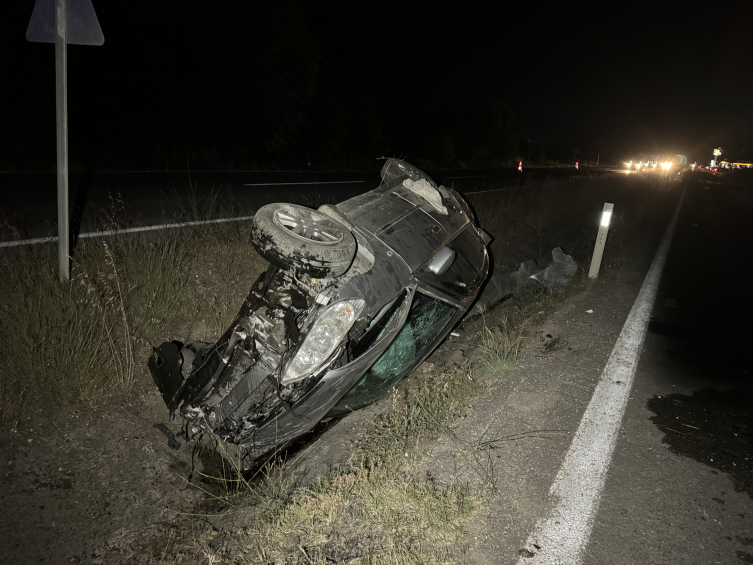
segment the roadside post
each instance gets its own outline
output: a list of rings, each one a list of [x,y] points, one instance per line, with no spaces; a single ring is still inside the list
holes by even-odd
[[[92,45],[101,46],[105,41],[91,0],[36,0],[26,35],[28,41],[32,42],[55,43],[56,99],[57,177],[58,240],[58,256],[60,281],[70,280],[70,232],[68,166],[67,80],[67,44]]]
[[[522,172],[522,160],[519,161],[518,170],[520,172]]]
[[[601,218],[596,242],[588,276],[593,279],[597,278],[602,258],[614,205],[615,204],[606,202],[604,206]]]

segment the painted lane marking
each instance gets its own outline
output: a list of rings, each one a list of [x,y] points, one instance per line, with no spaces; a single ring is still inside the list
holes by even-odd
[[[504,191],[514,189],[522,188],[526,188],[526,185],[516,185],[518,186],[513,186],[495,189],[490,189],[481,191],[465,192],[461,193],[465,195],[476,194],[480,194],[484,193]]]
[[[307,182],[294,182],[272,183],[255,183],[245,184],[242,186],[284,186],[307,185],[319,185],[342,184],[348,184],[365,183],[365,180],[353,180],[351,181],[329,181]]]
[[[684,190],[631,310],[612,351],[562,465],[548,494],[559,500],[546,519],[539,520],[521,553],[518,565],[576,565],[582,562],[584,551],[588,543],[608,470],[637,367],[647,327],[657,292],[662,272],[685,195]]]
[[[254,216],[242,216],[243,217],[217,219],[213,220],[195,221],[147,226],[136,227],[118,230],[107,230],[92,232],[88,232],[79,234],[79,238],[99,237],[120,234],[142,232],[158,230],[210,224],[216,224],[237,221],[253,220]],[[39,244],[44,243],[57,242],[58,238],[57,236],[30,239],[0,242],[0,248]]]

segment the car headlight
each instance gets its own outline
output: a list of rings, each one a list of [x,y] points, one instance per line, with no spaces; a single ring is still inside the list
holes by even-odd
[[[282,384],[287,384],[301,379],[318,370],[329,358],[355,322],[365,305],[365,301],[360,299],[338,302],[329,306],[321,312],[306,336],[296,355],[288,365],[281,380]]]

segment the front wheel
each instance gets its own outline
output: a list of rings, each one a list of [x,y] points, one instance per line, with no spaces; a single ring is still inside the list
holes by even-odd
[[[257,211],[253,221],[251,239],[258,252],[271,263],[286,270],[290,269],[317,277],[338,276],[344,273],[349,267],[355,255],[357,244],[352,234],[343,224],[317,211],[298,205],[282,203],[275,203],[263,207]]]

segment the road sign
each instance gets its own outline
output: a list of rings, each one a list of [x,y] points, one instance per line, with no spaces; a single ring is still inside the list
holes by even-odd
[[[718,156],[722,154],[722,150],[721,148],[717,148],[713,150],[713,154],[716,156]]]
[[[66,43],[69,44],[101,46],[104,42],[103,34],[91,0],[66,0]],[[36,0],[36,1],[26,34],[27,41],[34,42],[55,43],[56,33],[56,0]]]
[[[65,281],[70,279],[69,225],[68,168],[67,95],[67,44],[94,45],[101,45],[105,42],[102,31],[90,0],[36,0],[26,35],[28,41],[55,43],[57,145],[57,188],[58,210],[58,258],[60,280]]]

